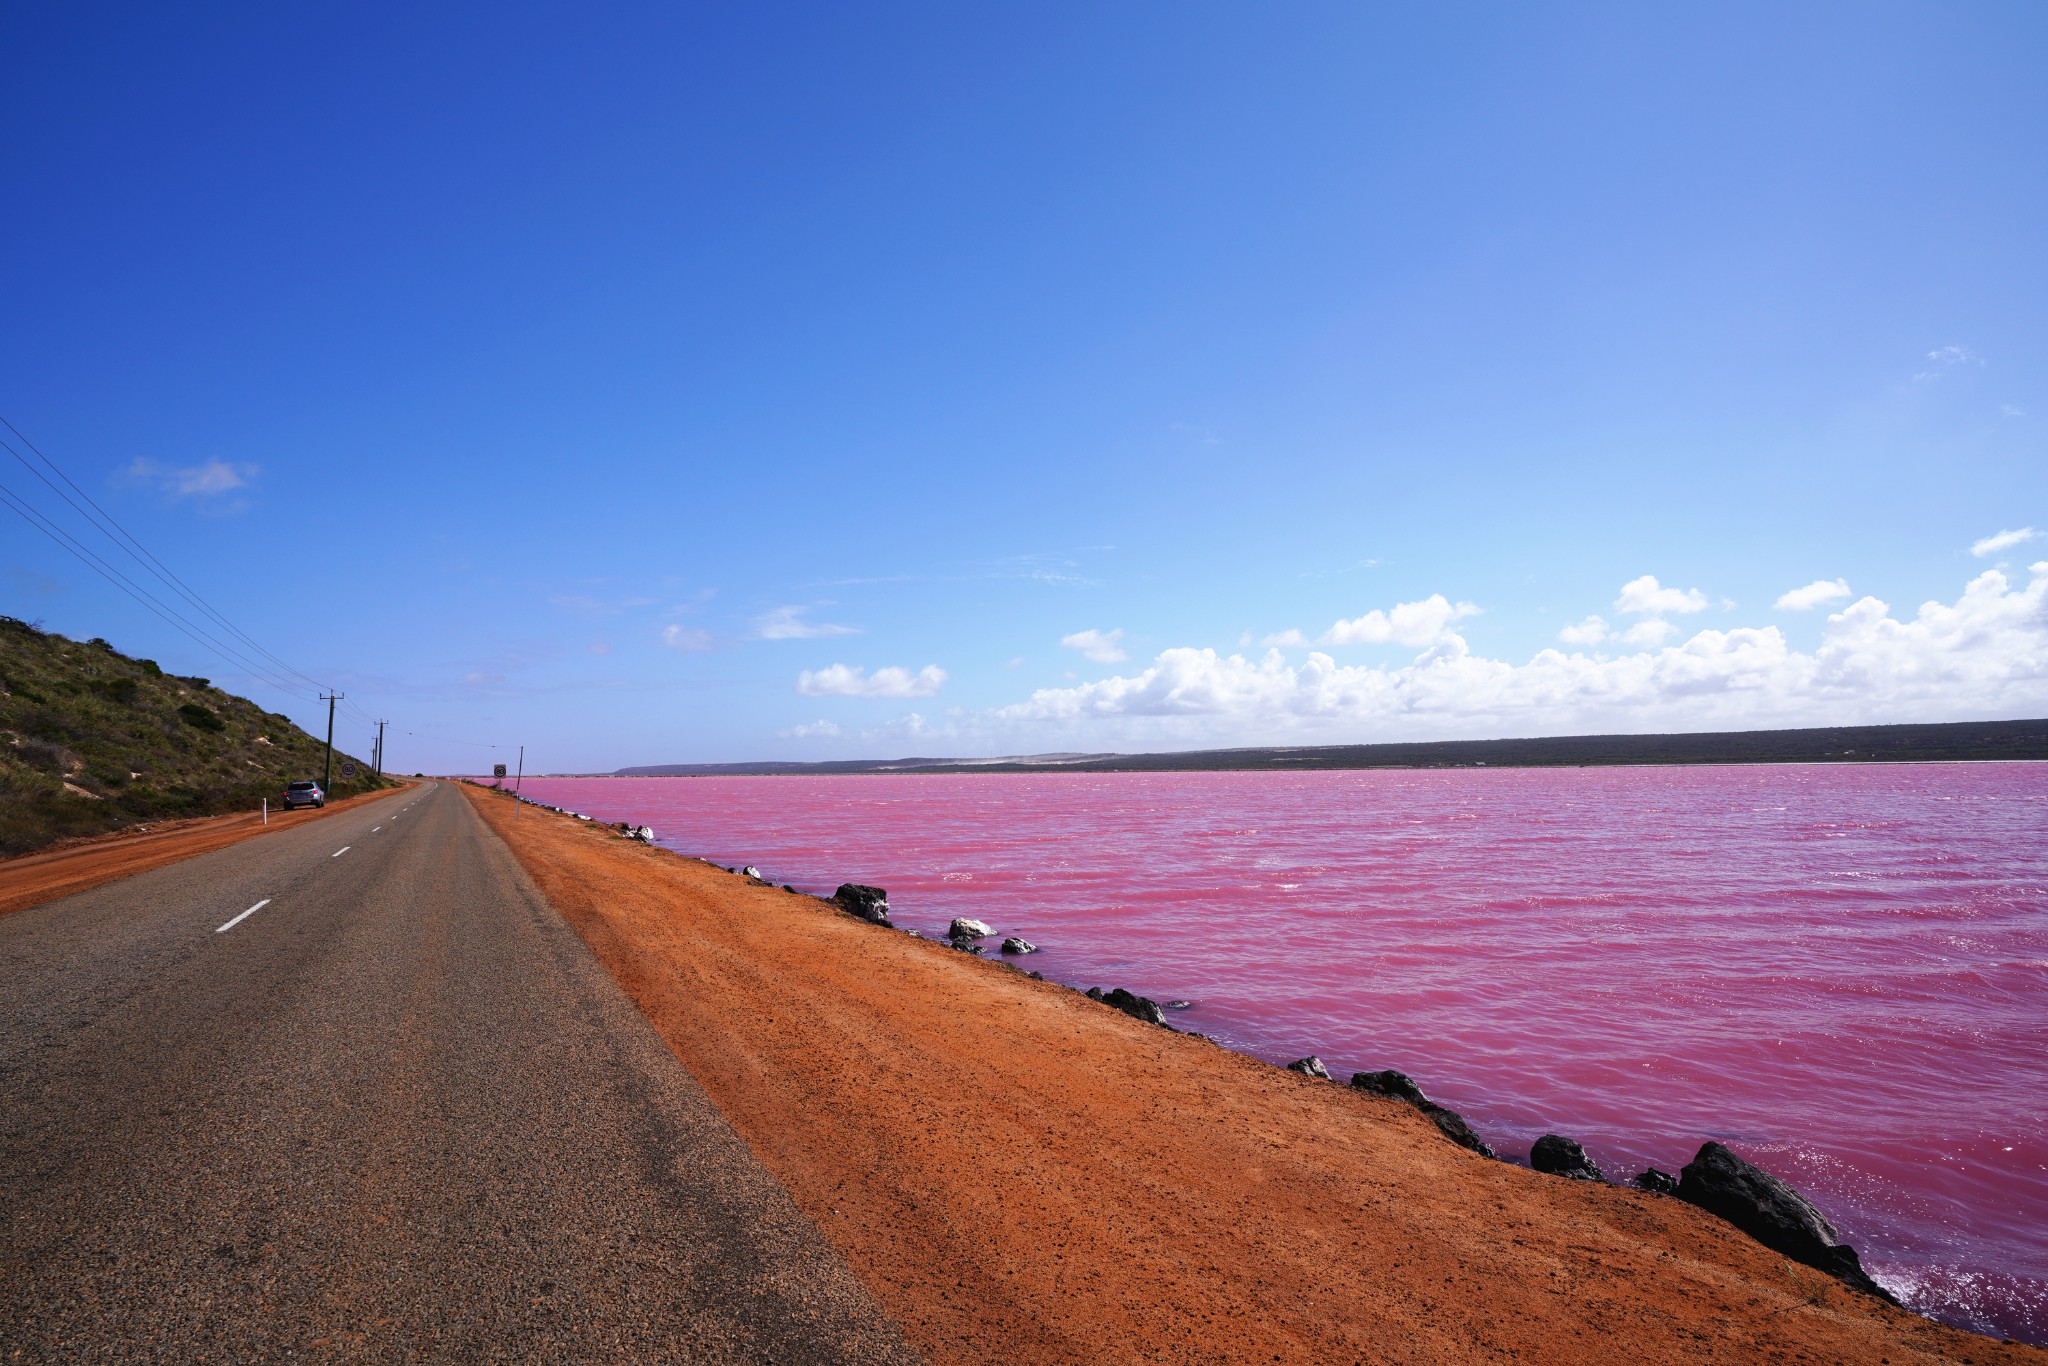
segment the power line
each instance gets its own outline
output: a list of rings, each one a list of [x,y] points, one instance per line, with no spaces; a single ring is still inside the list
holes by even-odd
[[[193,590],[3,415],[0,421],[63,484],[63,488],[1,437],[0,445],[84,520],[144,570],[214,623],[232,639],[227,642],[134,580],[20,494],[0,482],[0,501],[65,550],[157,616],[224,660],[282,692],[308,700],[323,700],[329,686],[287,663],[249,635]],[[350,703],[345,710],[374,725],[369,715]],[[270,663],[258,662],[239,645]]]
[[[0,498],[19,516],[128,595],[198,643],[282,691],[304,698],[306,694],[300,686],[272,676],[270,671],[234,651],[143,589],[5,485],[0,483]]]
[[[296,669],[260,644],[200,596],[67,475],[64,470],[1,414],[0,422],[90,508],[91,512],[1,438],[0,445],[138,564],[235,637],[283,671],[319,691],[325,685]]]

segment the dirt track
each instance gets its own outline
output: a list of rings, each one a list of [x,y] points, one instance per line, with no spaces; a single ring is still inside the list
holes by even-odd
[[[119,832],[0,862],[0,915],[70,895],[218,849],[246,839],[293,828],[415,786],[408,781],[399,787],[339,799],[318,810],[288,812],[272,809],[267,826],[260,812],[152,823],[147,834]]]
[[[2046,1362],[2048,1354],[1948,1329],[1850,1291],[1674,1199],[1546,1177],[1456,1149],[1407,1107],[1308,1079],[1121,1016],[1072,992],[900,933],[867,926],[803,898],[558,817],[465,791],[746,1139],[925,1353],[938,1362],[1208,1361],[1371,1362]]]

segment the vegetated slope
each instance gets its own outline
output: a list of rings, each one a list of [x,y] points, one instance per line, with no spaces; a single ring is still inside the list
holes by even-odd
[[[706,776],[724,774],[785,774],[1079,771],[1110,772],[1469,767],[1510,767],[1770,763],[1943,762],[2001,760],[2048,760],[2048,719],[1692,733],[1548,737],[1513,739],[1248,748],[1139,754],[1039,755],[990,759],[906,758],[891,760],[652,765],[618,769],[617,776]]]
[[[213,686],[206,679],[169,675],[153,661],[129,658],[99,639],[80,643],[9,617],[0,617],[0,857],[22,854],[68,836],[99,834],[145,820],[207,815],[254,807],[265,795],[275,801],[290,779],[322,776],[323,744],[283,717]],[[359,776],[349,781],[339,775],[346,756],[336,751],[334,796],[386,786],[358,762]]]

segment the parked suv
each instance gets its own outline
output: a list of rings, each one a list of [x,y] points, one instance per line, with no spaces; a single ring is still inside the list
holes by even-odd
[[[305,806],[324,807],[325,795],[318,783],[309,780],[288,782],[283,799],[283,805],[287,810]]]

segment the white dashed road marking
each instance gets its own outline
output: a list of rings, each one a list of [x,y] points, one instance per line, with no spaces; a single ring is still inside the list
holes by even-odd
[[[330,858],[337,858],[348,851],[353,846],[345,846],[341,849],[336,851]]]
[[[232,928],[250,915],[270,903],[271,899],[265,898],[217,928],[216,933],[224,932]]]

